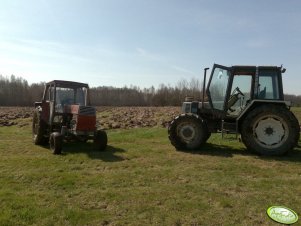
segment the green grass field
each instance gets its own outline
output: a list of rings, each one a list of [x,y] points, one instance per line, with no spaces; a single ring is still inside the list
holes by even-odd
[[[166,128],[115,130],[108,131],[109,146],[106,152],[97,152],[92,144],[66,143],[62,155],[52,155],[47,147],[35,146],[31,140],[30,126],[13,127],[0,127],[0,150],[1,154],[0,167],[0,225],[149,225],[280,225],[270,220],[265,213],[270,205],[283,205],[291,208],[301,215],[301,149],[297,148],[285,157],[261,157],[249,154],[242,145],[229,134],[222,141],[220,133],[213,135],[203,149],[195,152],[180,152],[175,150],[168,141]]]

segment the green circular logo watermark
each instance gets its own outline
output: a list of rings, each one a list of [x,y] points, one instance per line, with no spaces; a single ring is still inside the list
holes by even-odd
[[[286,224],[293,224],[297,222],[298,220],[298,215],[292,210],[286,207],[282,206],[273,206],[268,208],[267,213],[270,218],[279,223]]]

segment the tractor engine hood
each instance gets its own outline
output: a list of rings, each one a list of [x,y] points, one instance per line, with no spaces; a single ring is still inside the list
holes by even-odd
[[[197,114],[200,108],[201,109],[202,107],[206,109],[210,109],[210,105],[209,102],[202,102],[204,103],[197,101],[193,101],[191,102],[183,102],[182,107],[182,113],[192,113]],[[203,103],[203,107],[202,105]]]
[[[64,112],[68,114],[72,114],[71,127],[74,132],[74,133],[78,134],[90,132],[94,132],[96,128],[96,108],[91,106],[71,105],[65,105],[64,108]]]
[[[81,115],[94,116],[96,115],[96,111],[95,107],[89,106],[73,105],[65,105],[64,108],[64,113],[74,114]]]

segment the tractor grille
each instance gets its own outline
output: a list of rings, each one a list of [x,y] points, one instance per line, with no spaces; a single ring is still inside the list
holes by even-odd
[[[88,106],[80,106],[79,113],[79,115],[88,115],[92,116],[96,115],[96,109],[94,107]]]

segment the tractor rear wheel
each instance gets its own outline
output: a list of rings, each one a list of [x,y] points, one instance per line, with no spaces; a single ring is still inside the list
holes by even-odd
[[[98,147],[96,148],[100,151],[104,151],[106,149],[107,145],[107,141],[108,141],[107,137],[107,133],[106,132],[102,130],[99,130],[95,132],[94,139],[94,144]]]
[[[45,122],[41,119],[41,114],[39,110],[37,109],[36,108],[33,115],[32,128],[32,135],[34,144],[39,145],[43,145],[47,143],[47,138],[46,140],[45,135],[47,130],[47,126]]]
[[[54,153],[52,154],[61,154],[63,140],[63,136],[58,132],[54,132],[50,134],[49,142],[50,146],[50,150]]]
[[[260,106],[251,111],[244,120],[242,124],[241,133],[243,143],[244,143],[249,151],[258,153],[262,155],[277,156],[282,155],[286,153],[297,145],[299,138],[300,134],[300,129],[298,121],[293,113],[286,108],[278,105],[267,105],[263,106]]]
[[[199,116],[195,115],[182,114],[176,117],[171,123],[168,129],[169,139],[171,143],[176,149],[181,150],[191,150],[196,149],[201,147],[201,145],[205,143],[210,136],[206,125]]]

